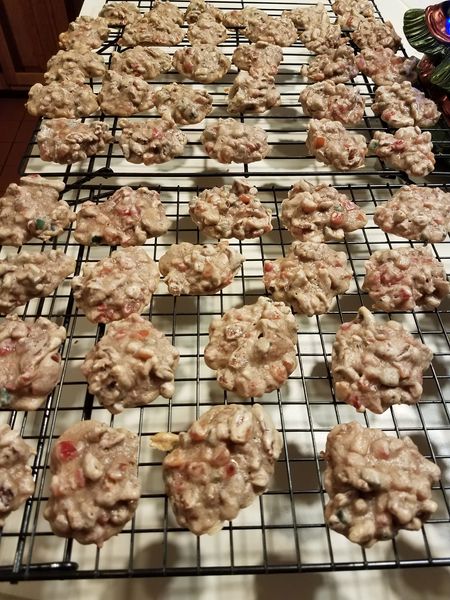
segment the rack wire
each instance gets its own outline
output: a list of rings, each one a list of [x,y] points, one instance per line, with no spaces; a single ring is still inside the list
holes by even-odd
[[[239,116],[245,122],[257,122],[268,131],[273,155],[257,164],[225,166],[203,156],[198,139],[204,124],[183,128],[191,140],[186,155],[165,165],[139,168],[124,161],[116,144],[111,144],[106,154],[68,167],[39,161],[34,134],[22,164],[22,172],[62,178],[67,186],[63,197],[77,210],[85,199],[101,202],[122,185],[147,186],[158,190],[172,224],[168,233],[144,245],[156,261],[173,242],[203,243],[204,238],[187,215],[189,200],[201,190],[244,175],[260,188],[260,198],[274,213],[274,230],[260,239],[230,242],[247,258],[235,282],[216,295],[172,298],[162,283],[144,315],[170,338],[181,354],[174,397],[112,416],[89,395],[79,368],[86,353],[104,333],[104,327],[91,324],[73,302],[69,278],[49,297],[28,302],[22,313],[25,319],[43,315],[65,326],[68,334],[63,347],[63,372],[61,381],[42,408],[30,413],[2,411],[1,416],[38,450],[32,467],[37,488],[23,508],[10,515],[0,536],[0,580],[94,578],[345,570],[450,565],[450,387],[449,354],[450,303],[447,298],[438,310],[377,315],[379,319],[396,319],[434,351],[434,360],[424,379],[424,396],[417,406],[395,406],[381,415],[361,414],[334,398],[329,362],[334,335],[341,323],[352,319],[361,305],[371,306],[361,289],[365,260],[378,248],[422,245],[386,235],[372,223],[375,207],[390,198],[407,180],[405,174],[389,170],[375,158],[356,174],[339,173],[318,165],[304,152],[305,119],[296,99],[304,84],[297,72],[311,54],[298,43],[284,50],[285,59],[276,82],[282,94],[282,105],[265,117]],[[161,472],[162,454],[148,447],[149,436],[159,431],[182,431],[211,405],[243,401],[221,389],[202,359],[210,320],[231,307],[251,303],[265,293],[262,278],[264,261],[284,255],[292,240],[280,222],[279,208],[291,184],[299,178],[332,183],[368,213],[369,225],[331,246],[347,252],[354,277],[351,288],[327,314],[310,318],[298,315],[298,367],[282,388],[259,399],[283,435],[283,449],[270,490],[214,536],[197,537],[177,526],[165,496]],[[424,455],[435,461],[442,469],[442,479],[432,492],[439,509],[419,532],[400,532],[396,539],[365,550],[326,528],[322,511],[327,498],[322,483],[323,460],[319,457],[329,431],[335,424],[354,420],[399,436],[410,435]],[[42,515],[49,491],[49,454],[55,439],[71,424],[89,418],[130,429],[140,437],[139,472],[143,493],[134,519],[101,549],[54,536]],[[79,246],[74,240],[72,227],[52,243],[30,242],[23,249],[36,252],[57,246],[76,258],[76,275],[83,265],[108,255],[115,248]],[[448,175],[448,130],[443,122],[432,130],[438,162],[434,177],[424,184],[448,190],[440,177]],[[356,129],[368,137],[385,126],[370,110],[374,85],[361,75],[347,85],[357,86],[367,101],[364,124]],[[217,0],[214,4],[226,10],[252,5],[275,15],[300,3],[232,2]],[[233,78],[232,72],[219,84],[205,86],[214,96],[214,111],[206,120],[225,116],[225,88]],[[220,46],[230,57],[237,43],[247,43],[241,30],[230,30],[230,40]],[[450,242],[429,245],[449,271]],[[112,28],[109,41],[98,51],[108,60],[121,30]],[[174,73],[161,76],[154,85],[181,79]],[[113,130],[117,132],[117,119],[102,116]],[[145,12],[152,2],[141,0],[135,3]],[[100,84],[90,81],[95,92]],[[189,3],[176,2],[183,9]]]

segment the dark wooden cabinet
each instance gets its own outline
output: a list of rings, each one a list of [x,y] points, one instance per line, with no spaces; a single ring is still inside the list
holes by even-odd
[[[22,89],[42,80],[48,59],[58,50],[58,34],[67,29],[69,22],[78,16],[83,0],[0,0],[0,86],[4,89]]]

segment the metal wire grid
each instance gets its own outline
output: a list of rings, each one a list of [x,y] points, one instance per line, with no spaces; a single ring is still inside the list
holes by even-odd
[[[343,243],[332,245],[347,251],[354,276],[353,286],[328,314],[313,318],[299,317],[298,368],[284,387],[260,400],[283,434],[284,451],[277,465],[272,489],[215,536],[198,538],[177,527],[166,499],[161,474],[161,454],[149,448],[148,437],[159,430],[181,431],[211,405],[242,400],[222,391],[202,360],[209,322],[230,307],[253,302],[265,292],[262,283],[263,261],[284,255],[292,239],[279,223],[279,207],[289,188],[290,170],[251,173],[252,166],[225,175],[252,174],[252,180],[267,178],[259,196],[274,212],[274,231],[260,239],[232,243],[247,259],[233,284],[215,296],[172,298],[161,285],[145,315],[172,339],[181,354],[174,399],[168,401],[160,399],[149,406],[112,417],[88,394],[79,367],[88,349],[101,337],[105,328],[89,323],[73,302],[68,279],[51,297],[30,302],[22,312],[27,319],[42,315],[64,324],[69,334],[63,348],[63,377],[44,407],[34,413],[3,412],[9,423],[38,449],[33,466],[37,490],[23,508],[9,517],[0,539],[0,579],[10,580],[94,577],[110,577],[340,570],[450,565],[450,501],[449,392],[449,300],[434,312],[379,314],[379,319],[395,318],[434,350],[433,364],[425,376],[423,400],[415,407],[394,407],[382,415],[357,414],[352,407],[335,401],[328,364],[334,335],[341,322],[352,319],[361,304],[371,305],[361,289],[365,261],[374,250],[387,246],[420,246],[386,235],[373,225],[371,217],[377,204],[386,200],[401,186],[398,180],[359,176],[354,183],[344,183],[346,177],[323,170],[309,172],[310,180],[328,178],[371,216],[366,229],[349,235]],[[364,551],[326,528],[322,511],[326,498],[320,479],[323,466],[319,453],[324,448],[327,432],[337,423],[354,419],[397,435],[411,435],[423,453],[437,462],[442,470],[442,479],[432,494],[440,508],[420,532],[403,532],[394,540]],[[124,530],[99,550],[53,536],[42,514],[48,495],[49,480],[48,459],[53,442],[67,427],[83,418],[92,418],[119,426],[125,426],[140,436],[139,474],[144,490],[135,518]],[[208,184],[204,176],[198,185],[179,185],[178,172],[170,172],[171,181],[166,185],[168,173],[158,170],[151,175],[163,184],[149,184],[159,190],[173,225],[167,234],[145,245],[156,261],[171,243],[179,241],[204,242],[203,238],[188,216],[189,199]],[[68,185],[64,198],[75,207],[88,198],[99,202],[120,186],[75,179],[71,167],[61,173]],[[86,262],[96,261],[112,251],[107,247],[81,247],[73,241],[72,228],[52,244],[31,243],[25,248],[31,252],[57,246],[77,258],[77,274]],[[433,252],[449,268],[450,242],[432,245]],[[139,177],[148,183],[143,171],[115,173],[130,178],[137,187]],[[95,177],[98,157],[93,158],[85,173]],[[217,172],[207,174],[218,185]],[[232,9],[236,3],[215,3]],[[291,116],[285,130],[299,118]],[[150,2],[138,2],[142,8],[150,8]],[[283,185],[271,183],[282,175]],[[292,170],[295,179],[306,173]],[[276,15],[288,5],[277,5]]]

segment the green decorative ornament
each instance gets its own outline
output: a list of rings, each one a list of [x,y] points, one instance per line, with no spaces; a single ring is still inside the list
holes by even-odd
[[[409,9],[404,16],[404,33],[410,45],[417,50],[425,54],[419,65],[420,78],[422,83],[434,85],[450,93],[450,0],[439,4],[429,6],[424,9]]]

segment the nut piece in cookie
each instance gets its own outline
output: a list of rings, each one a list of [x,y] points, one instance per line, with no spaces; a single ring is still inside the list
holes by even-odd
[[[415,57],[407,58],[403,56],[397,56],[394,51],[389,48],[362,48],[361,53],[356,56],[356,63],[361,72],[372,79],[375,84],[379,86],[384,85],[388,86],[396,82],[410,81],[414,83],[418,77],[418,67],[419,59]]]
[[[307,86],[300,94],[299,99],[302,106],[304,115],[317,119],[321,119],[326,118],[343,123],[345,125],[354,125],[360,122],[364,115],[365,102],[358,89],[346,86],[342,83],[338,84],[328,80]]]
[[[333,345],[331,365],[336,396],[340,400],[354,406],[360,413],[367,409],[380,415],[393,405],[400,404],[415,404],[420,400],[422,393],[423,372],[429,367],[433,354],[427,346],[409,334],[400,323],[392,320],[385,322],[376,320],[367,308],[361,307],[354,321],[343,323],[336,334],[336,339]]]
[[[385,162],[388,167],[405,172],[411,177],[424,177],[431,173],[434,169],[435,163],[435,157],[432,150],[433,146],[431,132],[424,132],[418,127],[409,126],[398,129],[394,135],[383,131],[376,131],[369,145],[369,151]]]
[[[136,314],[132,314],[126,318],[109,324],[106,334],[88,353],[81,367],[82,372],[88,382],[89,392],[95,396],[100,404],[114,414],[122,412],[125,408],[146,406],[160,396],[171,398],[174,393],[174,378],[179,359],[179,353],[166,337],[147,320]]]
[[[61,181],[46,179],[38,175],[31,175],[20,178],[20,184],[11,183],[7,188],[4,196],[0,198],[0,245],[20,246],[34,237],[47,241],[60,235],[67,226],[75,219],[75,215],[65,200],[59,200],[59,195],[65,189],[65,184]]]
[[[271,220],[272,216],[272,211],[264,206],[257,197],[258,189],[249,184],[247,180],[236,179],[231,186],[227,185],[205,190],[191,200],[189,204],[189,212],[193,221],[205,235],[217,239],[234,237],[240,240],[256,238],[272,230]]]
[[[227,72],[231,65],[231,61],[223,54],[223,52],[214,46],[205,44],[176,50],[173,56],[173,66],[179,73],[192,80],[203,83],[212,83],[222,79]]]
[[[346,232],[351,232],[363,228],[367,223],[367,218],[364,212],[344,194],[327,184],[313,185],[304,180],[300,180],[288,191],[288,197],[283,200],[281,207],[281,221],[295,239],[302,241],[309,241],[318,242],[343,240]]]
[[[275,85],[274,77],[268,75],[263,71],[259,72],[254,69],[251,73],[244,71],[238,73],[229,91],[227,111],[232,114],[237,113],[251,112],[261,114],[280,104],[281,100],[280,93]]]
[[[44,121],[36,137],[39,148],[41,160],[62,164],[71,164],[82,161],[91,156],[104,152],[107,145],[114,140],[107,123],[99,121],[92,121],[84,123],[74,120],[61,118]]]
[[[401,45],[401,39],[395,31],[394,27],[390,21],[383,22],[374,18],[370,18],[361,20],[354,31],[351,35],[352,41],[361,49],[366,48],[370,48],[378,51],[379,48],[389,48],[394,51],[398,50]]]
[[[409,437],[401,438],[388,436],[380,429],[363,428],[357,421],[335,426],[328,435],[325,451],[322,455],[328,464],[324,473],[324,487],[330,499],[325,508],[325,519],[329,527],[347,537],[350,541],[368,548],[380,540],[394,539],[400,529],[419,530],[424,522],[437,510],[438,506],[432,499],[431,485],[440,479],[440,468],[422,456],[417,447]]]
[[[340,122],[327,119],[312,119],[309,124],[307,131],[306,147],[309,153],[315,156],[316,160],[326,165],[329,165],[340,171],[344,171],[361,168],[365,163],[365,158],[368,150],[366,139],[363,135],[357,134],[353,134],[346,130]]]
[[[16,315],[8,315],[0,325],[0,405],[2,409],[17,410],[36,410],[43,404],[58,382],[61,374],[61,356],[58,350],[66,337],[66,330],[43,317],[39,317],[35,322],[29,321],[23,321]]]
[[[141,313],[151,300],[153,294],[159,284],[159,271],[157,265],[143,248],[131,247],[115,251],[110,256],[92,264],[86,263],[83,267],[83,274],[73,278],[72,283],[73,294],[78,307],[85,312],[86,318],[95,323],[107,323],[125,318],[134,313]]]
[[[225,312],[223,316],[214,318],[209,326],[209,342],[205,348],[204,358],[207,365],[217,371],[217,381],[224,389],[235,392],[241,398],[259,397],[281,387],[297,365],[296,353],[297,329],[295,318],[289,308],[284,303],[274,302],[265,297],[259,297],[256,303],[238,309],[233,308]]]
[[[107,20],[101,17],[94,18],[87,16],[79,16],[76,20],[70,23],[67,31],[59,35],[59,47],[66,50],[74,49],[79,50],[86,50],[89,48],[99,48],[108,37],[109,33],[108,24]]]
[[[157,111],[161,117],[168,120],[172,120],[179,125],[184,125],[200,123],[213,110],[213,97],[205,90],[174,83],[164,86],[156,90],[153,94],[153,101]]]
[[[438,307],[442,301],[450,293],[450,284],[447,280],[444,266],[432,254],[428,247],[412,248],[402,248],[375,251],[365,265],[366,273],[363,284],[362,289],[368,293],[373,302],[373,307],[387,312],[394,311],[409,311],[421,307],[432,310]]]
[[[347,255],[343,252],[336,252],[324,243],[304,242],[294,241],[286,257],[280,258],[273,261],[266,261],[264,265],[264,275],[263,279],[265,287],[274,300],[281,301],[292,306],[296,313],[310,316],[323,314],[329,311],[337,296],[346,292],[352,279],[352,273],[348,266]]]
[[[189,25],[187,36],[192,46],[193,45],[209,44],[215,46],[223,42],[227,39],[228,35],[227,29],[221,22],[216,20],[210,13],[206,12],[200,15],[196,22]]]
[[[17,431],[11,429],[7,423],[0,425],[0,484],[1,488],[0,503],[0,528],[4,527],[6,519],[10,513],[16,510],[32,495],[35,488],[35,484],[32,475],[31,467],[27,464],[30,458],[36,453],[34,449],[20,437]]]
[[[113,52],[111,56],[111,71],[123,74],[132,75],[148,81],[156,78],[162,73],[170,71],[172,64],[172,59],[170,55],[158,48],[137,46],[128,49],[123,52]]]
[[[237,271],[245,260],[243,256],[229,247],[228,241],[224,240],[216,244],[194,245],[187,242],[171,245],[169,249],[159,260],[159,268],[170,294],[177,296],[184,294],[197,295],[214,294],[231,284]]]
[[[435,243],[443,242],[450,230],[450,194],[438,188],[412,186],[405,186],[395,193],[391,200],[377,206],[374,215],[374,221],[384,232],[394,234],[407,239]]]
[[[352,48],[346,45],[342,45],[328,52],[328,53],[315,56],[310,63],[301,67],[301,74],[309,80],[315,82],[320,82],[325,80],[337,83],[344,83],[354,78],[360,70],[356,64],[356,58]]]
[[[376,89],[374,101],[372,107],[374,114],[378,115],[390,126],[394,128],[398,128],[415,125],[422,128],[426,128],[434,126],[438,121],[441,114],[438,110],[436,104],[430,99],[425,97],[424,93],[413,87],[409,81],[405,81],[401,83],[394,83],[388,86],[381,86]]]
[[[50,118],[57,118],[61,117],[70,118],[78,118],[85,117],[90,115],[98,110],[98,103],[97,98],[88,85],[81,85],[73,81],[68,79],[61,81],[54,81],[46,85],[38,83],[32,86],[29,92],[28,100],[25,106],[30,115]]]
[[[134,190],[129,187],[122,187],[104,201],[97,204],[89,201],[83,203],[76,215],[76,229],[74,233],[75,239],[81,244],[88,245],[97,244],[118,245],[123,247],[143,245],[148,238],[159,236],[167,232],[170,222],[165,213],[165,208],[161,202],[159,193],[144,187]]]
[[[24,251],[19,254],[10,255],[0,260],[0,314],[7,314],[17,307],[24,305],[33,298],[43,298],[53,293],[63,280],[75,270],[75,259],[67,255],[60,249],[47,252],[31,253]]]
[[[100,11],[98,16],[106,19],[109,25],[116,26],[124,26],[129,24],[139,18],[140,14],[139,8],[135,5],[129,2],[112,2],[114,3],[105,4]]]
[[[117,139],[126,160],[132,163],[138,164],[142,163],[146,165],[165,163],[182,154],[187,141],[187,137],[182,131],[178,129],[173,121],[165,119],[151,119],[140,121],[133,121],[126,119],[121,119],[118,123],[119,127],[122,128],[122,133]]]
[[[147,111],[154,107],[152,96],[152,89],[150,85],[140,77],[118,73],[114,71],[108,71],[103,80],[102,87],[98,95],[98,100],[102,111],[107,115],[120,116],[130,116],[134,114]]]
[[[175,446],[163,461],[163,473],[167,494],[177,521],[181,527],[186,527],[197,536],[216,533],[229,521],[237,517],[241,509],[250,505],[269,487],[282,446],[282,438],[269,417],[258,403],[251,406],[231,404],[211,408],[192,424],[187,432],[180,433],[176,441],[171,439],[168,434],[159,434],[153,437],[164,436],[165,446]]]
[[[113,428],[93,420],[88,420],[73,425],[58,438],[51,452],[50,465],[52,476],[50,487],[50,496],[44,512],[44,518],[48,520],[54,534],[62,537],[73,538],[82,544],[96,544],[99,548],[110,538],[119,533],[135,513],[140,496],[141,488],[137,475],[137,460],[139,441],[136,435],[123,428]]]
[[[220,119],[209,124],[203,132],[200,139],[207,155],[221,163],[228,164],[233,162],[246,164],[264,159],[270,152],[270,147],[267,141],[267,133],[259,127],[248,125],[240,122],[234,119]]]
[[[278,73],[278,68],[283,59],[283,52],[280,47],[266,42],[257,42],[249,45],[240,45],[234,50],[232,58],[233,64],[243,71],[247,71],[254,75],[263,73],[269,76],[274,76]]]

